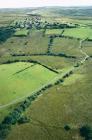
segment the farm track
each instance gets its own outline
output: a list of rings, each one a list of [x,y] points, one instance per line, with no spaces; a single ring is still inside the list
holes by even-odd
[[[81,40],[80,43],[79,47],[80,51],[82,54],[83,55],[85,56],[83,60],[81,60],[81,63],[83,63],[90,57],[87,53],[82,50],[82,45],[83,41],[84,41],[86,40]]]

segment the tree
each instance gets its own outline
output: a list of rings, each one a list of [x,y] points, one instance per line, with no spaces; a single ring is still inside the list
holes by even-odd
[[[18,124],[28,123],[30,121],[26,116],[22,116],[18,121]]]
[[[92,128],[88,125],[84,125],[86,126],[82,126],[80,129],[80,135],[83,137],[85,137],[85,140],[92,140]]]
[[[67,132],[68,131],[70,130],[70,126],[69,125],[65,125],[64,128]]]

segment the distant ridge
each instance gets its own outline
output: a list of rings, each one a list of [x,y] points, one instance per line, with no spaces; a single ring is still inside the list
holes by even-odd
[[[56,15],[54,16],[61,16],[59,15],[64,16],[76,16],[83,17],[81,16],[85,17],[84,16],[88,17],[92,17],[92,6],[72,6],[68,7],[60,6],[48,6],[44,7],[35,7],[21,8],[1,8],[0,11],[1,13],[5,13],[8,12],[6,13],[13,12],[11,13],[16,12],[16,13],[18,12],[23,13],[27,14],[25,13],[31,13],[32,11],[32,14],[37,14],[35,13],[39,14],[43,15],[43,14],[47,15],[51,14],[52,16]]]

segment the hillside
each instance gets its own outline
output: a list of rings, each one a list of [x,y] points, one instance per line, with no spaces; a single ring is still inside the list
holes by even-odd
[[[92,7],[42,7],[40,8],[6,9],[0,9],[0,140],[67,140],[92,140]]]

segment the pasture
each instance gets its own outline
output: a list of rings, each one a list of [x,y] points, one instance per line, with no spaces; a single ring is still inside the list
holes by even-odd
[[[58,35],[62,34],[63,29],[47,29],[45,34],[48,35]]]
[[[47,52],[48,44],[48,37],[43,37],[42,34],[42,30],[36,31],[38,30],[31,30],[28,36],[22,36],[24,37],[17,36],[13,36],[11,37],[6,41],[2,44],[0,44],[0,54],[1,56],[5,55],[5,57],[7,53],[9,55],[12,54],[23,54],[27,55],[34,54],[46,53]]]
[[[17,62],[19,63],[7,64],[0,65],[0,106],[7,104],[16,100],[16,101],[22,99],[23,97],[27,97],[27,96],[32,94],[32,92],[38,89],[43,85],[49,82],[49,80],[51,80],[57,75],[54,72],[50,71],[42,66],[37,64],[29,63]]]
[[[92,29],[88,27],[82,27],[78,28],[66,29],[65,30],[64,32],[63,35],[72,37],[76,38],[85,39],[87,38],[92,39]]]
[[[79,57],[81,56],[81,54],[78,48],[79,46],[79,41],[76,39],[62,38],[55,38],[53,44],[53,46],[51,48],[51,52],[54,53],[58,54],[59,53],[63,53],[67,55]]]
[[[82,45],[82,50],[86,52],[88,55],[92,56],[92,41],[84,41]]]
[[[79,139],[77,140],[82,140],[82,137],[80,137],[79,132],[79,127],[85,125],[83,124],[88,124],[92,125],[92,110],[91,112],[92,106],[91,107],[92,98],[92,94],[90,94],[92,91],[92,87],[91,89],[92,84],[90,81],[92,77],[90,74],[91,74],[92,68],[90,68],[90,65],[92,65],[91,61],[87,63],[78,70],[71,78],[67,79],[66,80],[64,85],[60,84],[49,89],[45,91],[45,92],[44,96],[40,96],[37,101],[32,104],[27,110],[24,114],[26,116],[30,119],[30,122],[25,124],[20,125],[16,125],[12,130],[12,131],[8,137],[7,140],[15,140],[17,139],[22,140],[26,140],[26,138],[30,140],[30,136],[32,140],[38,140],[42,139],[47,140],[47,139],[52,140],[50,139],[56,140],[61,139],[66,140],[70,140],[77,137]],[[69,131],[67,131],[63,128],[67,125],[71,128],[70,129]]]
[[[14,119],[16,115],[16,124],[8,126],[6,121],[6,124],[0,124],[0,136],[6,134],[6,140],[31,140],[29,139],[36,140],[83,140],[79,133],[79,128],[87,124],[92,126],[92,62],[92,58],[89,57],[82,65],[78,65],[80,61],[85,58],[85,54],[92,56],[92,41],[87,40],[83,41],[80,48],[80,40],[83,40],[87,38],[91,40],[92,38],[92,18],[84,16],[67,16],[73,14],[69,9],[64,10],[66,17],[60,10],[58,15],[57,13],[57,8],[55,8],[55,12],[49,9],[32,9],[33,13],[37,12],[36,17],[33,15],[27,15],[27,13],[31,12],[31,9],[15,11],[12,13],[6,9],[5,13],[1,12],[0,15],[0,74],[0,123],[8,116],[14,112]],[[46,24],[55,24],[69,24],[71,25],[76,24],[76,28],[52,29],[44,28]],[[41,94],[39,94],[35,97],[31,95],[45,85],[48,85],[51,81],[51,85],[49,88],[45,88],[45,90],[41,90]],[[57,82],[56,85],[53,84],[55,79],[61,78],[64,74],[68,75],[63,82]],[[19,125],[18,121],[23,117],[27,117],[30,122],[23,122]],[[28,21],[33,25],[27,29],[22,27],[23,23],[27,23],[25,24],[28,25]],[[30,106],[26,106],[26,101],[29,101],[28,96],[34,97],[34,99],[30,98],[30,102]],[[20,118],[18,118],[15,108],[20,112]],[[52,35],[56,35],[53,39],[50,45],[50,36],[54,36]],[[17,20],[19,23],[19,28],[15,25]],[[65,130],[65,126],[69,126],[69,130]],[[66,74],[68,70],[72,73],[69,75]],[[25,111],[21,112],[22,108],[24,111],[24,105],[26,107]],[[74,14],[77,14],[76,9],[74,8]],[[58,74],[52,71],[57,70]],[[74,57],[66,57],[68,56],[76,56]],[[54,70],[49,70],[48,68],[48,67]],[[19,105],[23,105],[20,109]],[[37,64],[38,61],[41,65]],[[35,62],[33,63],[27,63],[29,62]],[[50,28],[55,28],[51,26]],[[70,70],[74,70],[73,72]],[[84,53],[83,55],[82,50]]]
[[[29,31],[30,30],[26,29],[22,28],[24,29],[16,29],[16,31],[14,35],[15,36],[27,36],[29,32]]]

